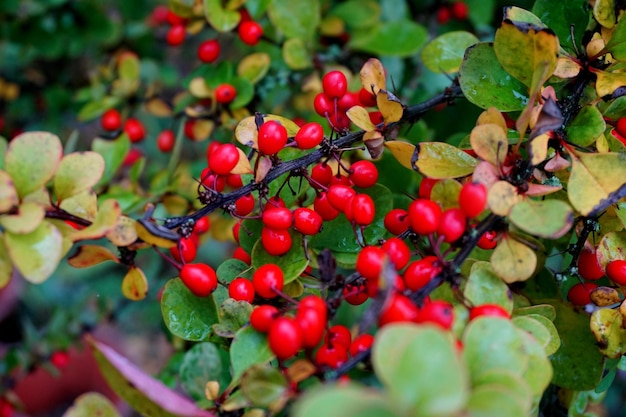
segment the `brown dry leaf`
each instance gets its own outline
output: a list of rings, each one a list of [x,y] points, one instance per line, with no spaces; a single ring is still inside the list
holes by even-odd
[[[87,268],[101,263],[107,261],[111,261],[119,263],[118,257],[105,247],[97,245],[83,245],[78,247],[75,253],[68,258],[68,263],[75,268]]]
[[[365,145],[372,159],[377,159],[382,156],[384,149],[385,143],[384,138],[380,132],[376,131],[371,131],[364,134],[363,139]]]
[[[172,114],[172,110],[170,106],[163,100],[158,98],[152,98],[146,102],[144,106],[146,111],[151,114],[157,117],[170,117]]]
[[[590,297],[593,303],[600,307],[605,307],[616,304],[621,302],[621,298],[619,292],[614,288],[604,286],[600,286],[592,290]]]

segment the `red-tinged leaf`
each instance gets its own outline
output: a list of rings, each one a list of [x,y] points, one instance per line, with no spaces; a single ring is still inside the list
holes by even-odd
[[[255,182],[259,183],[265,179],[265,177],[269,172],[273,165],[271,159],[268,157],[263,156],[259,156],[259,158],[256,171]]]
[[[74,242],[81,240],[101,238],[114,229],[121,214],[121,209],[117,201],[110,199],[111,200],[106,200],[100,205],[98,213],[92,224],[86,228],[73,234],[71,237]]]
[[[105,247],[97,245],[83,245],[78,247],[75,253],[68,258],[68,263],[75,268],[87,268],[101,263],[107,261],[111,261],[119,263],[118,257]]]
[[[553,186],[540,184],[530,183],[529,182],[527,191],[524,193],[526,196],[537,197],[543,196],[555,193],[563,188],[562,186]]]
[[[363,140],[365,145],[372,159],[378,159],[382,155],[384,148],[385,143],[384,138],[380,132],[376,131],[370,131],[364,133]]]
[[[0,212],[6,212],[10,210],[19,204],[19,199],[13,181],[9,175],[4,171],[0,170]]]
[[[144,273],[141,269],[131,265],[122,282],[122,294],[127,298],[134,301],[138,301],[144,299],[148,291],[148,283]]]
[[[25,202],[18,207],[18,213],[11,215],[4,215],[0,217],[0,224],[3,228],[12,233],[21,234],[29,233],[36,229],[44,219],[45,215],[45,208],[37,203]]]

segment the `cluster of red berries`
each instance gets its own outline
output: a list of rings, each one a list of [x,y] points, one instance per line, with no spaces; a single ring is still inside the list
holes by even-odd
[[[222,192],[228,184],[234,189],[240,188],[243,185],[239,174],[232,174],[230,173],[238,163],[240,158],[240,152],[234,144],[229,143],[223,144],[219,142],[213,141],[208,145],[206,153],[207,159],[207,167],[202,171],[200,181],[203,186],[207,189],[216,192]]]
[[[440,6],[438,10],[436,15],[437,23],[442,25],[447,23],[451,18],[462,21],[467,19],[469,14],[469,10],[467,4],[462,0],[460,0],[448,5],[444,5]]]
[[[123,130],[128,136],[131,142],[137,143],[143,141],[146,135],[145,127],[141,121],[135,118],[128,118],[123,124]],[[101,126],[106,132],[118,132],[122,127],[122,123],[123,121],[121,113],[115,109],[109,109],[103,113],[100,120]]]
[[[571,287],[567,296],[568,300],[574,305],[583,306],[591,303],[592,301],[590,296],[592,291],[598,287],[596,283],[588,281],[597,281],[606,275],[612,282],[620,286],[626,286],[626,260],[618,259],[613,260],[608,263],[604,271],[598,260],[596,248],[589,249],[585,247],[580,254],[577,263],[579,276],[587,281],[578,283]]]

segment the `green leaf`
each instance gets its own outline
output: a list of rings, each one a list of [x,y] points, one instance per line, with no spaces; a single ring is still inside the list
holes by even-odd
[[[612,260],[621,259],[626,259],[626,253],[624,253],[624,248],[626,248],[626,231],[620,231],[618,232],[610,232],[603,235],[597,248],[597,259],[602,269],[605,270],[607,266]]]
[[[422,142],[417,144],[417,161],[414,166],[421,174],[429,178],[437,179],[456,178],[467,176],[472,173],[478,162],[476,159],[454,146],[443,142]]]
[[[530,314],[532,315],[519,316],[512,319],[513,323],[519,328],[529,333],[540,343],[545,350],[545,355],[551,355],[557,351],[560,346],[560,339],[558,335],[558,332],[552,321],[543,316],[536,314]]]
[[[86,152],[76,152],[64,156],[60,163],[54,179],[54,187],[57,198],[60,201],[86,190],[96,185],[104,172],[105,166],[104,160],[102,156],[95,152],[88,151]]]
[[[548,304],[538,304],[527,307],[517,308],[513,311],[513,316],[536,315],[540,315],[545,317],[552,321],[556,318],[556,310],[552,305]]]
[[[273,0],[267,10],[269,19],[277,30],[281,32],[288,38],[300,38],[304,40],[312,40],[321,18],[321,8],[319,0]]]
[[[335,219],[325,223],[321,232],[309,238],[308,243],[309,248],[321,250],[327,248],[334,252],[355,253],[359,252],[361,248],[356,239],[352,227],[344,216],[340,216]],[[385,235],[386,231],[384,227],[384,215],[393,208],[393,197],[390,191],[379,183],[367,189],[359,189],[358,191],[369,195],[373,199],[375,206],[375,214],[374,221],[369,226],[365,228],[365,241],[369,244],[375,244]]]
[[[491,387],[500,389],[504,389],[507,393],[515,395],[516,399],[527,406],[529,406],[532,401],[532,393],[526,381],[519,375],[509,370],[497,369],[493,369],[489,371],[481,374],[479,378],[474,381],[473,386],[475,390],[484,387]]]
[[[313,63],[312,60],[312,56],[309,49],[303,40],[299,38],[290,38],[283,44],[282,51],[282,55],[285,62],[292,70],[301,70],[312,67]]]
[[[63,417],[89,417],[93,416],[104,417],[121,417],[115,406],[108,398],[101,394],[96,392],[89,392],[79,396],[75,399],[73,404],[63,415]]]
[[[464,289],[463,293],[466,299],[475,305],[488,304],[496,304],[511,312],[513,308],[513,301],[511,293],[508,287],[494,271],[490,263],[486,262],[476,262],[471,266],[471,271]]]
[[[615,0],[598,0],[594,2],[592,12],[593,10],[593,17],[605,28],[610,29],[614,27],[616,22],[615,4]]]
[[[240,20],[240,13],[236,10],[228,10],[223,7],[221,0],[204,0],[204,13],[207,20],[212,27],[219,32],[228,32],[236,27]]]
[[[424,47],[421,53],[421,57],[424,64],[427,68],[436,73],[451,73],[459,71],[466,49],[479,41],[477,37],[471,33],[464,31],[448,32],[435,38]]]
[[[220,264],[216,271],[217,277],[220,282],[225,284],[229,284],[233,280],[238,277],[251,278],[251,267],[244,262],[240,260],[236,259],[228,259],[221,264]]]
[[[220,322],[213,325],[213,329],[217,335],[227,338],[232,338],[239,329],[249,321],[249,318],[253,308],[247,301],[238,301],[228,297],[222,304],[219,311]]]
[[[589,20],[588,0],[575,0],[564,2],[549,0],[536,0],[531,11],[540,18],[542,22],[556,33],[560,41],[560,45],[566,50],[570,52],[576,52],[574,45],[574,40],[579,48]],[[575,39],[571,38],[572,30],[574,35]]]
[[[469,20],[474,26],[481,27],[491,26],[493,22],[493,17],[496,11],[496,2],[493,0],[465,0],[469,11]],[[494,29],[490,28],[488,29],[492,30]]]
[[[522,110],[528,102],[527,87],[519,81],[509,75],[499,62],[496,56],[492,43],[479,43],[467,49],[460,70],[460,86],[466,98],[474,104],[484,109],[494,107],[503,112]]]
[[[390,56],[407,57],[416,53],[423,47],[428,39],[428,32],[423,26],[408,20],[399,20],[401,21],[385,22],[372,29],[362,32],[362,36],[353,36],[348,44],[352,49],[375,54],[382,56]]]
[[[5,242],[4,234],[0,232],[0,289],[4,288],[9,282],[11,278],[13,271],[13,264],[9,256],[7,248]]]
[[[218,347],[212,343],[208,342],[194,344],[184,355],[179,371],[179,375],[182,386],[188,394],[196,400],[205,399],[205,386],[208,381],[218,381],[221,387],[225,387],[229,381],[230,377],[228,367],[228,362],[224,363]]]
[[[241,59],[237,67],[237,75],[242,78],[247,80],[251,83],[254,84],[261,80],[267,73],[271,64],[271,59],[269,54],[262,52],[258,52],[249,55]]]
[[[41,223],[45,217],[45,207],[38,203],[30,202],[26,201],[20,205],[16,214],[0,216],[0,225],[8,232],[16,234],[25,234],[33,232]]]
[[[194,296],[178,277],[170,280],[166,285],[163,292],[161,302],[161,308],[163,317],[165,324],[171,333],[185,340],[194,341],[202,341],[207,339],[212,329],[212,325],[218,322],[218,315],[216,307],[212,297],[208,297],[202,298]]]
[[[399,417],[399,414],[394,413],[392,404],[376,390],[369,389],[355,384],[342,385],[332,384],[324,384],[318,387],[307,390],[299,400],[293,406],[293,417]]]
[[[8,147],[8,143],[6,139],[0,135],[0,170],[4,170],[4,163],[6,152]]]
[[[8,173],[0,170],[0,212],[7,212],[19,205],[19,198],[17,192],[15,188],[12,180]]]
[[[92,150],[100,154],[103,158],[105,163],[104,172],[97,185],[100,186],[108,185],[113,177],[121,166],[129,151],[131,146],[130,141],[127,135],[123,132],[120,136],[113,140],[107,140],[99,138],[94,139],[92,143]]]
[[[10,142],[5,155],[5,169],[11,178],[18,194],[21,197],[40,189],[53,177],[58,167],[63,154],[61,142],[57,136],[46,132],[27,132],[16,137]]]
[[[529,411],[522,402],[518,400],[517,396],[504,388],[496,386],[488,385],[473,390],[468,401],[467,408],[467,413],[468,417],[502,417],[502,410],[506,410],[507,417],[526,417]]]
[[[554,370],[553,383],[563,388],[578,391],[590,390],[595,388],[601,379],[604,367],[604,358],[597,348],[596,341],[589,327],[589,316],[584,312],[576,309],[567,302],[556,300],[548,301],[555,307],[557,314],[554,322],[561,339],[561,345],[559,349],[550,359]]]
[[[529,11],[515,6],[508,6],[504,8],[503,15],[503,19],[507,19],[511,21],[529,23],[541,27],[547,27],[536,15]]]
[[[244,78],[238,77],[234,77],[231,81],[231,83],[237,92],[235,99],[231,102],[230,107],[232,109],[238,109],[244,107],[249,104],[252,99],[254,95],[254,87],[251,82]]]
[[[106,96],[101,99],[89,102],[81,108],[77,116],[78,121],[83,122],[92,120],[100,116],[107,110],[115,107],[123,100],[119,97],[110,96]]]
[[[596,106],[587,105],[583,107],[573,120],[566,127],[565,131],[566,131],[568,140],[574,144],[582,147],[586,147],[592,145],[598,137],[604,133],[606,126],[603,116]]]
[[[89,343],[102,375],[117,394],[140,414],[155,417],[213,417],[212,413],[199,409],[194,403],[168,388],[159,381],[146,374],[110,347],[100,342],[90,339]]]
[[[233,384],[239,379],[247,369],[256,364],[263,364],[269,362],[274,356],[268,344],[266,335],[259,333],[250,326],[239,329],[236,334],[230,347],[230,355],[233,379]]]
[[[553,374],[553,369],[549,359],[543,346],[539,343],[535,337],[523,330],[518,329],[524,345],[524,350],[529,364],[523,373],[523,377],[528,384],[535,396],[540,397],[547,388],[552,380]]]
[[[372,363],[377,375],[389,391],[393,403],[405,414],[411,409],[410,415],[440,416],[451,415],[459,412],[467,400],[469,385],[466,365],[457,352],[451,335],[435,327],[410,324],[392,324],[383,328],[377,334],[372,353]],[[438,375],[437,379],[431,376]]]
[[[288,390],[288,382],[281,371],[268,365],[262,364],[258,364],[252,366],[242,377],[240,388],[244,396],[257,406],[281,409],[281,403],[284,398]]]
[[[46,280],[56,269],[64,253],[63,246],[63,237],[57,228],[47,221],[42,221],[35,230],[27,234],[14,234],[7,231],[4,236],[5,240],[5,244],[12,262],[26,280],[33,283],[40,283]]]
[[[251,254],[256,243],[260,240],[261,232],[263,227],[263,223],[259,220],[255,219],[245,219],[241,226],[239,238],[241,247],[249,254]]]
[[[279,256],[273,256],[267,253],[260,239],[254,246],[251,253],[252,263],[252,267],[256,269],[265,264],[274,263],[280,267],[284,274],[284,283],[287,284],[295,280],[306,268],[308,264],[308,260],[305,256],[302,234],[294,231],[290,231],[292,241],[292,245],[289,251],[283,255]]]
[[[530,199],[526,199],[514,205],[508,217],[510,222],[525,232],[535,236],[552,239],[558,239],[567,233],[571,228],[574,222],[573,211],[570,205],[563,201],[557,200],[550,200],[538,201]]]
[[[381,14],[380,5],[378,2],[369,0],[364,1],[360,0],[351,0],[338,3],[329,11],[329,16],[336,16],[343,20],[348,27],[354,29],[359,29],[371,27],[378,23]]]

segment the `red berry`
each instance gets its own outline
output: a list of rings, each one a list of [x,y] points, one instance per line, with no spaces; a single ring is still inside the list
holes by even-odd
[[[167,6],[163,5],[157,5],[153,10],[151,14],[151,18],[154,25],[161,25],[167,23],[168,15],[169,10],[168,10]]]
[[[176,25],[171,27],[168,31],[166,35],[166,42],[171,46],[177,46],[181,45],[184,41],[186,36],[186,29],[184,25],[180,24],[181,25]]]
[[[463,185],[459,195],[459,204],[461,209],[470,220],[480,215],[485,208],[487,203],[487,189],[482,183],[472,183],[468,182]]]
[[[301,299],[298,305],[298,311],[303,311],[308,309],[312,309],[316,311],[320,316],[324,320],[321,320],[325,322],[327,318],[327,314],[328,308],[325,301],[320,296],[312,295],[307,295]]]
[[[408,210],[412,230],[421,235],[427,235],[433,233],[438,229],[442,213],[440,206],[434,201],[423,199],[417,199],[411,203]]]
[[[303,308],[299,305],[295,320],[302,331],[302,347],[310,349],[318,345],[322,339],[326,324],[326,313],[321,313],[317,310],[313,308]]]
[[[322,192],[317,195],[314,200],[314,209],[324,220],[329,221],[334,219],[338,216],[340,212],[333,207],[330,203],[327,196],[327,192]]]
[[[196,124],[196,120],[194,119],[189,119],[185,121],[184,130],[185,136],[193,141],[197,140],[196,135],[196,134],[194,130]],[[209,154],[209,149],[213,150],[214,149],[222,145],[218,142],[211,142],[208,147],[207,152],[207,159]]]
[[[469,319],[470,321],[482,316],[495,317],[500,317],[510,319],[511,317],[510,313],[505,309],[501,306],[496,304],[484,304],[470,308],[469,313]]]
[[[322,163],[318,163],[312,168],[311,173],[311,178],[322,186],[328,186],[332,180],[333,176],[332,168],[327,164]],[[316,188],[321,188],[315,185],[317,184],[312,184]]]
[[[357,187],[367,188],[375,185],[378,179],[378,171],[375,164],[370,161],[364,160],[356,162],[350,167],[351,174],[350,172],[349,178]]]
[[[348,355],[347,348],[341,345],[332,346],[324,344],[318,350],[315,357],[315,361],[318,366],[326,366],[333,369],[336,369],[348,360]]]
[[[430,199],[432,190],[435,184],[441,180],[424,177],[421,181],[420,184],[418,194],[420,198],[428,200]]]
[[[274,288],[280,291],[282,290],[284,283],[284,276],[283,272],[279,266],[275,264],[265,264],[258,268],[253,275],[252,282],[256,292],[260,297],[267,298],[272,298],[277,296]]]
[[[268,333],[268,343],[270,348],[277,358],[281,360],[287,359],[296,355],[298,351],[302,348],[302,333],[300,328],[294,319],[289,317],[280,317],[273,322]]]
[[[330,71],[323,76],[322,81],[322,86],[323,90],[327,97],[331,98],[341,98],[346,94],[347,90],[347,81],[346,77],[342,72],[338,71]]]
[[[263,227],[261,235],[261,242],[265,250],[269,255],[276,256],[280,256],[285,254],[292,248],[292,239],[288,230],[277,230],[267,227]]]
[[[188,263],[183,266],[179,273],[181,280],[193,294],[199,297],[205,297],[210,295],[217,288],[218,282],[215,270],[208,265],[196,263],[197,264]]]
[[[590,292],[599,286],[593,283],[578,283],[573,286],[569,291],[567,297],[570,302],[575,305],[579,306],[583,306],[591,303]]]
[[[358,93],[352,92],[346,92],[346,94],[338,100],[337,105],[339,111],[346,112],[351,108],[360,104],[359,99]]]
[[[264,210],[266,210],[270,208],[274,208],[279,207],[284,208],[287,206],[286,205],[282,199],[277,195],[267,200],[266,204],[264,206]]]
[[[346,302],[352,305],[360,305],[364,303],[369,298],[367,288],[365,285],[360,285],[362,286],[348,284],[344,288],[342,294]]]
[[[275,321],[279,314],[279,310],[275,307],[271,305],[260,305],[253,310],[250,316],[250,323],[253,328],[259,332],[264,333],[268,332],[273,322]]]
[[[234,250],[232,258],[235,259],[239,260],[249,265],[251,264],[251,257],[242,247],[238,247]]]
[[[215,61],[219,57],[221,49],[219,42],[215,39],[203,41],[199,46],[197,52],[198,59],[203,62],[207,63],[211,63]]]
[[[350,179],[346,176],[342,174],[338,174],[331,177],[330,186],[337,185],[341,185],[351,187],[354,185]]]
[[[361,352],[363,352],[371,348],[373,344],[374,340],[374,336],[364,333],[354,338],[350,346],[349,351],[351,356],[354,356]]]
[[[287,229],[291,227],[293,222],[293,213],[289,209],[282,207],[271,207],[263,211],[262,220],[263,224],[268,227],[277,230],[283,230]]]
[[[239,161],[240,155],[237,147],[234,144],[228,143],[222,145],[214,150],[208,158],[208,165],[215,174],[222,175],[227,175],[236,166]]]
[[[101,117],[101,125],[104,130],[111,131],[115,131],[120,129],[122,122],[122,118],[120,113],[115,109],[110,109],[105,111]]]
[[[235,189],[241,188],[243,185],[243,181],[241,175],[242,174],[229,174],[226,179],[227,185]]]
[[[319,145],[322,141],[324,137],[324,133],[323,128],[319,123],[314,122],[310,122],[302,126],[297,133],[294,138],[294,139],[299,149],[311,149]]]
[[[377,105],[376,96],[370,91],[362,87],[358,94],[359,100],[362,106],[367,107],[372,107]]]
[[[373,199],[369,195],[365,194],[356,194],[352,199],[351,206],[352,214],[355,224],[365,226],[369,225],[373,222],[375,215],[375,207]],[[347,215],[347,209],[346,212]]]
[[[263,30],[262,26],[258,23],[253,21],[244,21],[239,25],[238,29],[238,33],[240,38],[244,43],[248,45],[253,46],[257,44],[261,38],[263,34]]]
[[[186,23],[186,19],[176,14],[175,13],[168,9],[167,11],[166,20],[169,25],[173,26],[182,25]]]
[[[383,123],[384,123],[384,118],[381,112],[379,111],[373,111],[369,112],[369,118],[372,123],[376,125]]]
[[[351,122],[345,113],[341,112],[337,112],[331,116],[330,123],[331,121],[331,126],[336,132],[341,132],[345,130],[349,130]]]
[[[441,268],[435,265],[437,258],[433,256],[428,256],[424,258],[413,262],[408,266],[403,275],[404,281],[407,288],[412,291],[417,291],[425,286],[440,272]]]
[[[457,208],[450,208],[452,209],[445,210],[441,216],[438,229],[437,231],[439,235],[444,237],[444,241],[448,243],[456,242],[465,232],[467,224],[467,219],[463,211]]]
[[[447,23],[450,20],[451,16],[451,11],[447,7],[443,6],[437,10],[436,20],[437,18],[437,23],[442,25]]]
[[[626,286],[626,260],[620,260],[614,260],[608,263],[606,269],[606,273],[609,278],[615,283],[622,286]]]
[[[145,137],[145,129],[142,123],[138,119],[132,118],[128,118],[124,125],[124,130],[128,136],[131,142],[138,142],[142,141]]]
[[[197,249],[196,245],[191,238],[186,238],[182,237],[179,241],[177,246],[171,248],[170,252],[173,258],[177,261],[183,263],[188,263],[192,262],[195,258],[197,253]]]
[[[432,323],[438,325],[444,329],[448,330],[452,328],[454,320],[453,306],[447,302],[439,300],[435,300],[425,304],[419,312],[415,321],[418,323]]]
[[[326,344],[334,346],[339,345],[343,346],[347,350],[350,346],[352,337],[349,329],[342,325],[337,325],[330,327],[326,336]]]
[[[344,212],[349,199],[356,195],[356,191],[350,187],[345,185],[333,185],[328,188],[327,195],[328,200],[332,207],[341,212]]]
[[[237,92],[234,86],[230,84],[221,84],[215,88],[215,99],[218,103],[223,104],[227,104],[232,102],[236,98]]]
[[[235,213],[239,216],[243,217],[251,213],[254,209],[255,205],[255,201],[254,197],[251,193],[245,195],[241,197],[235,201]]]
[[[452,17],[453,17],[458,20],[466,20],[468,17],[469,12],[468,7],[466,3],[462,1],[459,1],[452,4],[450,10]]]
[[[229,284],[228,291],[229,297],[238,301],[246,301],[251,304],[254,299],[255,293],[253,283],[248,279],[239,277],[235,279]]]
[[[620,136],[622,137],[626,137],[626,117],[621,117],[623,118],[618,119],[615,129]]]
[[[14,415],[15,410],[12,404],[7,400],[3,398],[0,398],[0,417],[13,417]]]
[[[220,192],[224,190],[226,184],[226,180],[224,176],[219,176],[215,174],[211,173],[210,169],[208,167],[202,171],[201,176],[201,182],[206,188],[214,190]]]
[[[396,237],[391,238],[386,240],[384,244],[381,247],[387,254],[397,270],[400,270],[406,266],[409,261],[411,256],[411,252],[407,244],[403,240]]]
[[[335,111],[334,103],[332,101],[328,96],[323,93],[320,93],[315,96],[314,101],[314,108],[317,114],[323,117],[330,116],[334,115]]]
[[[136,161],[140,159],[143,155],[140,149],[135,148],[131,148],[125,158],[123,162],[124,167],[125,166],[129,166],[133,165]]]
[[[379,277],[382,271],[383,262],[386,255],[383,249],[375,246],[367,246],[361,250],[357,257],[356,266],[356,270],[360,275],[369,280],[378,280]]]
[[[387,230],[391,233],[397,235],[401,234],[409,228],[410,224],[410,219],[407,211],[402,209],[393,209],[385,215],[384,221],[384,225]]]
[[[209,216],[205,216],[196,221],[194,228],[194,232],[201,234],[205,233],[209,230],[210,226],[210,221],[208,217]]]
[[[261,154],[268,155],[272,155],[277,153],[285,147],[288,139],[288,134],[286,129],[283,125],[276,121],[271,120],[262,124],[258,132],[258,149]]]
[[[604,272],[601,267],[598,261],[595,250],[592,251],[585,249],[580,253],[577,264],[580,276],[587,280],[598,280],[604,276]]]
[[[168,153],[173,149],[175,142],[175,135],[173,131],[169,129],[165,129],[159,134],[157,138],[157,146],[160,151],[164,153]]]
[[[379,327],[383,326],[390,323],[405,322],[410,322],[415,321],[419,313],[418,309],[408,297],[398,293],[395,293],[388,299],[386,304],[381,311],[378,321]]]
[[[56,368],[60,369],[65,367],[69,364],[70,360],[70,359],[69,355],[67,351],[56,351],[50,356],[50,361]]]
[[[241,220],[235,224],[232,229],[233,235],[233,237],[238,244],[239,242],[239,234],[241,226]]]
[[[482,235],[477,243],[477,246],[482,249],[487,250],[494,249],[497,245],[497,233],[494,231],[487,231]]]
[[[304,235],[314,235],[318,233],[322,229],[323,220],[320,214],[315,211],[308,208],[296,208],[293,213],[294,224],[294,228],[298,231]]]

